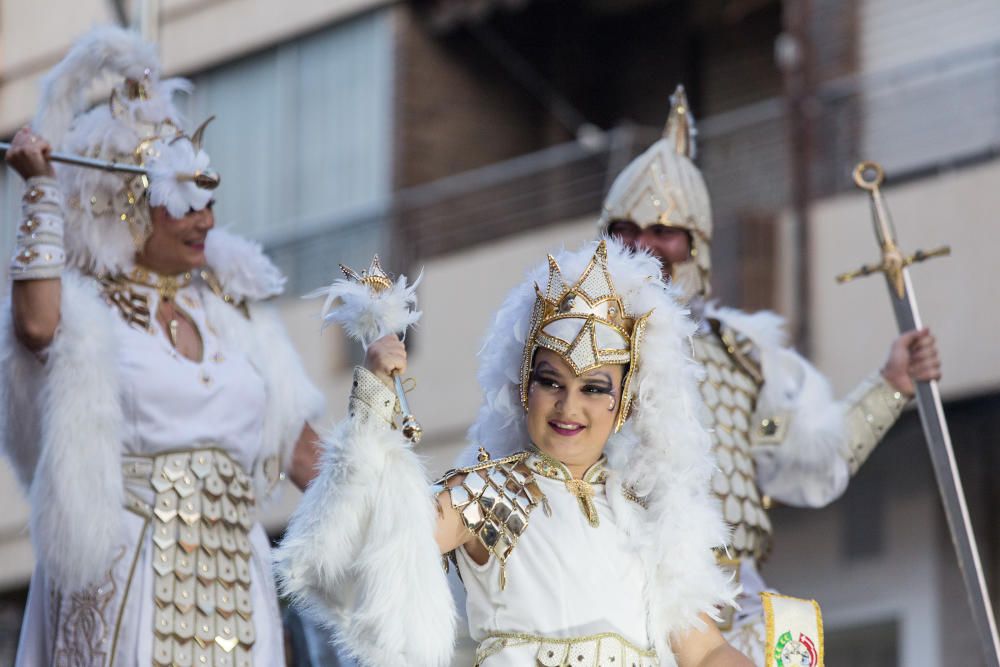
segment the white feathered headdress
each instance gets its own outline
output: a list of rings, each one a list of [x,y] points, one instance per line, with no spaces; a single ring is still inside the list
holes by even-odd
[[[606,239],[607,269],[628,313],[649,313],[639,345],[632,389],[636,398],[632,414],[620,432],[613,434],[606,447],[609,466],[608,494],[620,523],[629,533],[631,544],[642,556],[647,571],[649,622],[660,656],[670,652],[662,629],[677,631],[696,625],[699,611],[714,615],[716,604],[732,599],[734,592],[725,575],[716,567],[713,550],[727,543],[727,529],[709,485],[714,467],[710,437],[701,420],[702,403],[697,385],[702,370],[691,357],[690,339],[696,331],[686,309],[679,305],[677,292],[662,282],[659,262],[648,254],[632,254],[616,240]],[[473,465],[480,445],[496,459],[523,449],[529,444],[520,392],[522,357],[536,299],[536,283],[544,285],[551,266],[546,262],[538,266],[504,301],[481,349],[479,377],[484,399],[459,465]],[[593,241],[579,250],[554,255],[563,275],[572,280],[581,275],[592,261],[599,244]],[[646,508],[640,511],[622,493],[622,488],[643,499]]]
[[[67,201],[65,240],[69,263],[85,271],[116,273],[129,266],[136,251],[145,243],[150,229],[149,206],[165,206],[172,217],[180,217],[190,209],[201,210],[211,201],[211,190],[219,181],[208,173],[208,158],[200,146],[204,125],[189,137],[181,131],[181,117],[173,102],[174,92],[191,90],[191,84],[183,79],[160,79],[161,69],[154,47],[133,33],[117,27],[100,27],[88,33],[75,43],[65,58],[43,79],[41,103],[32,127],[59,151],[147,167],[152,178],[58,164],[57,173]],[[95,84],[109,81],[112,85],[110,100],[88,109],[89,97]]]

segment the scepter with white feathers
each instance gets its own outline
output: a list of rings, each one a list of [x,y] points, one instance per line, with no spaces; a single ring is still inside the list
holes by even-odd
[[[308,294],[306,298],[326,297],[321,312],[323,328],[338,323],[350,338],[359,342],[365,351],[375,341],[387,335],[394,334],[405,340],[406,330],[420,319],[421,312],[416,309],[417,302],[416,289],[422,279],[422,273],[412,284],[408,284],[406,276],[401,274],[395,281],[381,268],[379,258],[375,254],[368,269],[358,273],[341,263],[340,267],[346,278],[335,280],[331,285]],[[416,445],[421,440],[422,428],[410,410],[402,383],[397,373],[393,373],[394,386],[402,415],[401,429],[404,436]]]

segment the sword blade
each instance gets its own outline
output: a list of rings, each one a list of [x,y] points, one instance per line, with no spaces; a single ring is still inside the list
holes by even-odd
[[[916,382],[916,399],[920,417],[951,537],[956,553],[973,619],[980,639],[983,654],[989,667],[1000,667],[1000,645],[993,611],[979,555],[950,435],[945,417],[938,382]],[[903,269],[904,297],[899,299],[891,280],[887,280],[890,297],[900,332],[923,327],[908,270]]]

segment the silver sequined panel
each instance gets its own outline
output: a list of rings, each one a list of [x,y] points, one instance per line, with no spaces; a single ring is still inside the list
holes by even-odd
[[[755,466],[750,451],[750,428],[759,390],[757,385],[747,372],[738,365],[727,352],[721,340],[713,333],[694,338],[695,356],[704,364],[707,374],[699,389],[715,423],[713,436],[718,468],[712,480],[713,490],[721,501],[725,519],[733,526],[732,553],[734,557],[760,557],[766,554],[772,530],[756,484]]]
[[[250,478],[228,455],[219,450],[206,449],[167,454],[155,458],[150,482],[155,491],[153,526],[155,585],[154,665],[210,665],[224,667],[251,667],[255,635],[252,615],[249,532],[254,520],[255,502]]]

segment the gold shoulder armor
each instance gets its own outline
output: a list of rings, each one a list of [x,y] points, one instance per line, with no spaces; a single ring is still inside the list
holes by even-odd
[[[452,507],[459,513],[465,525],[500,564],[500,587],[504,589],[506,581],[505,565],[519,538],[526,530],[531,513],[540,503],[549,514],[548,501],[539,488],[532,473],[523,463],[529,452],[524,452],[492,461],[483,451],[478,465],[449,471],[436,483],[448,491]]]
[[[738,367],[748,374],[759,387],[763,385],[764,381],[759,352],[752,340],[734,328],[725,325],[717,319],[708,319],[709,323],[713,332],[721,342],[728,355]]]
[[[126,323],[141,330],[151,331],[151,315],[147,298],[143,294],[133,291],[127,281],[122,278],[101,274],[96,277],[103,299],[109,304],[115,306]]]
[[[208,268],[204,268],[199,271],[199,275],[213,293],[225,302],[231,305],[241,312],[245,318],[250,319],[249,309],[245,301],[239,299],[225,292],[220,282],[214,272]]]

